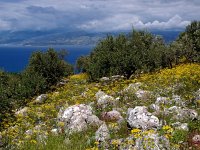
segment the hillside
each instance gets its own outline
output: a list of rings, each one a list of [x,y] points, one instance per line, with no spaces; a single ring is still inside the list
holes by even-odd
[[[108,32],[103,32],[99,33],[93,32],[93,33],[82,31],[67,31],[64,29],[59,29],[61,30],[45,31],[25,31],[27,30],[19,31],[12,31],[14,32],[8,31],[0,32],[0,45],[6,45],[33,46],[39,46],[60,45],[93,45],[97,44],[100,40],[104,39],[107,35],[113,35],[115,36],[122,32],[128,35],[129,31]],[[169,43],[176,39],[181,31],[156,30],[151,33],[156,34],[162,36],[165,40],[165,41]]]
[[[0,135],[0,143],[3,149],[38,149],[59,150],[64,149],[68,150],[85,149],[91,150],[102,149],[118,149],[123,150],[134,149],[138,150],[181,149],[200,149],[200,64],[184,64],[171,69],[165,69],[149,74],[143,74],[135,76],[128,80],[124,79],[122,76],[102,77],[99,82],[88,82],[86,74],[80,74],[71,76],[65,79],[63,86],[57,87],[55,91],[50,93],[44,94],[29,101],[28,105],[20,110],[15,110],[16,121],[8,120],[4,122],[5,129]]]

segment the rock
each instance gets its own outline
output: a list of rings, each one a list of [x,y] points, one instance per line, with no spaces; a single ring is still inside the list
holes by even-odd
[[[58,130],[59,129],[55,128],[51,130],[51,133],[54,135],[58,135]]]
[[[105,95],[106,95],[103,91],[99,90],[95,95],[95,96],[97,100],[101,97]]]
[[[182,108],[175,106],[173,106],[167,109],[170,111],[175,112],[180,109]]]
[[[200,142],[200,135],[195,135],[194,137],[193,135],[192,141],[194,144],[198,144],[199,146]]]
[[[30,137],[33,133],[33,131],[34,130],[30,129],[26,131],[25,134],[25,135],[29,135]]]
[[[135,94],[137,98],[141,99],[145,99],[149,98],[150,94],[150,92],[148,91],[142,90],[140,89],[136,91]]]
[[[173,95],[172,98],[172,100],[171,100],[173,104],[174,104],[178,106],[184,107],[185,106],[185,102],[183,100],[182,102],[181,96],[177,95]]]
[[[186,108],[182,109],[181,107],[173,106],[167,109],[169,110],[166,111],[166,115],[172,114],[173,115],[172,119],[174,119],[178,121],[187,120],[191,120],[196,119],[198,118],[198,114],[196,110]]]
[[[110,78],[106,77],[102,77],[101,79],[100,77],[100,82],[106,82],[110,81]]]
[[[129,86],[123,90],[123,92],[128,93],[133,93],[138,90],[139,90],[139,87],[143,84],[139,82],[135,83],[129,84]]]
[[[15,113],[16,116],[21,115],[22,116],[26,116],[28,111],[28,107],[24,107],[24,108],[16,112]]]
[[[109,106],[115,106],[117,104],[117,100],[116,100],[111,96],[108,95],[101,91],[99,91],[95,94],[97,101],[97,105],[101,108],[105,108]]]
[[[43,103],[47,98],[47,94],[40,94],[42,95],[38,96],[34,102],[37,103]]]
[[[95,137],[96,141],[101,142],[105,142],[105,141],[110,139],[110,136],[109,131],[106,124],[104,123],[103,123],[96,132],[95,135]]]
[[[124,79],[124,76],[116,75],[112,76],[111,75],[111,80],[114,81],[118,81]]]
[[[108,112],[103,112],[101,115],[102,120],[109,121],[113,122],[111,121],[117,121],[122,122],[120,121],[124,119],[123,118],[120,113],[121,112],[115,111],[117,110],[113,110]]]
[[[195,100],[200,100],[200,88],[199,90],[195,92]]]
[[[154,111],[158,112],[159,110],[160,112],[160,106],[156,104],[152,104],[148,107]]]
[[[66,85],[69,81],[69,79],[63,79],[56,85],[58,86],[62,86]]]
[[[157,97],[155,104],[157,105],[164,104],[168,104],[169,102],[168,98],[166,97]]]
[[[167,150],[171,150],[170,143],[168,139],[167,138],[163,136],[159,136],[159,134],[157,133],[148,133],[148,134],[142,137],[136,139],[135,146],[134,145],[134,150],[160,150],[164,149]]]
[[[61,109],[58,115],[58,120],[63,123],[62,127],[63,127],[65,132],[69,132],[69,133],[82,131],[87,129],[89,125],[90,126],[99,126],[102,124],[102,120],[101,122],[98,117],[93,114],[92,109],[89,105],[81,104],[77,105],[75,105],[71,106],[66,109],[65,110]]]
[[[188,125],[189,124],[185,123],[176,122],[171,125],[176,129],[181,130],[189,131]]]
[[[137,106],[133,109],[134,108],[129,108],[127,114],[127,121],[130,127],[133,128],[140,128],[144,129],[157,128],[159,125],[159,119],[155,116],[151,114],[151,113],[147,111],[147,107],[143,106]]]
[[[120,98],[121,97],[117,97],[115,100],[119,102]]]

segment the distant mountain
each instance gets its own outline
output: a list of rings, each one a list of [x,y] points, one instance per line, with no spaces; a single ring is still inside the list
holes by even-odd
[[[181,32],[182,32],[184,31],[176,30],[178,31],[174,30],[176,31],[168,30],[155,30],[150,32],[154,33],[153,34],[162,36],[164,38],[165,42],[169,43],[175,40]]]
[[[0,32],[0,44],[3,45],[26,45],[35,46],[64,45],[94,45],[101,39],[106,37],[106,35],[110,34],[114,35],[118,35],[122,31],[107,33],[109,32],[99,33],[91,33],[83,31],[67,31],[60,29],[61,30],[41,31],[14,31],[16,32],[6,31]],[[151,31],[153,34],[160,35],[164,38],[166,42],[170,42],[176,39],[180,32],[181,31],[162,31],[156,30],[158,31]],[[127,34],[130,31],[124,31],[123,33]]]

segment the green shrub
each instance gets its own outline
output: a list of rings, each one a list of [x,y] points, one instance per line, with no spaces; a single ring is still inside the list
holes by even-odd
[[[200,121],[198,120],[192,120],[194,121],[190,121],[188,124],[189,130],[192,131],[199,131],[200,133]]]
[[[94,80],[106,76],[116,75],[117,74],[124,75],[129,78],[130,76],[137,71],[142,71],[149,72],[161,67],[167,67],[171,63],[168,59],[169,57],[167,53],[166,54],[167,49],[161,37],[155,36],[150,33],[143,31],[137,31],[133,30],[128,37],[122,34],[116,37],[111,36],[107,36],[107,38],[98,43],[89,57],[87,57],[87,65],[83,62],[86,58],[80,58],[78,62],[82,62],[86,66],[86,71],[90,76],[92,80]],[[168,60],[164,61],[164,56]]]
[[[185,142],[187,140],[188,136],[188,131],[182,130],[175,130],[173,133],[171,140],[173,143],[179,144],[181,142]]]
[[[59,58],[63,57],[64,56],[59,56],[59,52],[58,54],[54,49],[50,48],[45,52],[43,53],[39,51],[33,53],[29,61],[29,64],[26,71],[29,74],[38,74],[40,75],[46,80],[47,86],[50,86],[58,82],[63,76],[67,76],[73,73],[73,67],[65,62],[65,61]]]

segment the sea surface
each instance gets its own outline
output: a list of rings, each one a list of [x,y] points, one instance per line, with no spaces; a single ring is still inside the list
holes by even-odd
[[[39,47],[35,46],[0,46],[0,69],[5,71],[8,72],[19,72],[23,71],[26,67],[28,63],[30,57],[32,53],[39,50],[41,51],[45,51],[49,48],[53,48],[58,51],[64,49],[68,51],[68,54],[65,59],[68,62],[73,65],[75,65],[77,58],[78,58],[83,55],[84,56],[89,54],[92,50],[94,46],[48,46],[43,46]]]

